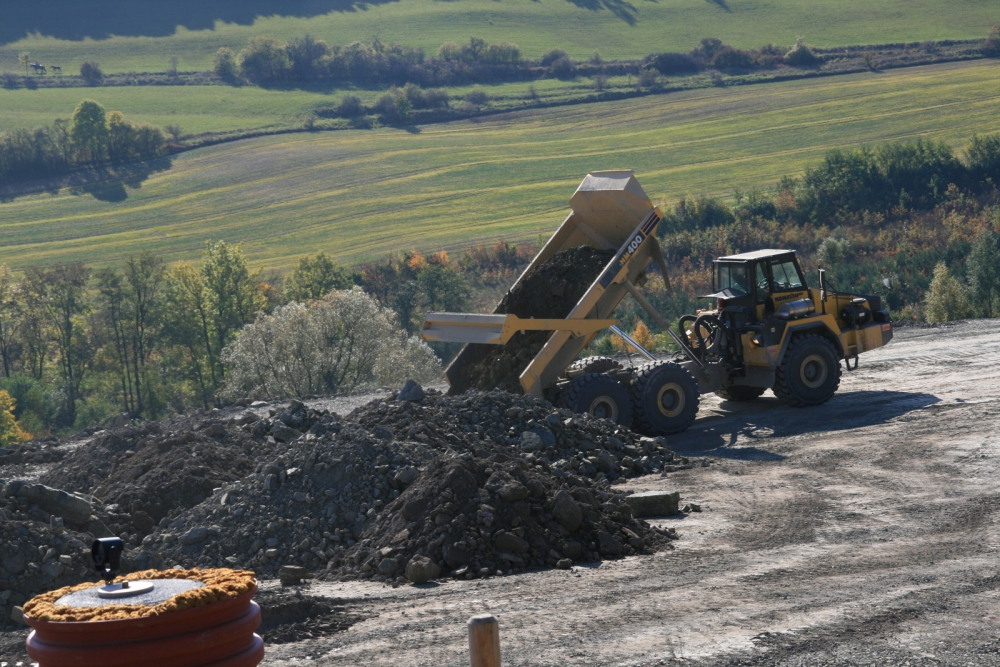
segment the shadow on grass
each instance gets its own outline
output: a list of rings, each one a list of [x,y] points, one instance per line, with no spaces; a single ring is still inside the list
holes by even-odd
[[[630,25],[634,25],[636,21],[637,10],[635,6],[625,0],[567,0],[578,7],[592,11],[596,11],[607,10],[621,20]]]
[[[684,456],[712,456],[737,460],[774,461],[784,460],[785,456],[768,450],[767,445],[771,439],[814,433],[842,431],[880,425],[911,412],[918,411],[939,403],[940,399],[930,394],[913,392],[879,391],[838,392],[827,404],[805,408],[788,407],[772,397],[764,397],[748,403],[720,402],[720,411],[697,420],[686,432],[672,437],[669,446],[678,454]]]
[[[139,37],[164,37],[173,35],[178,27],[194,30],[214,30],[217,21],[249,26],[259,18],[272,16],[302,18],[309,18],[336,12],[351,12],[397,0],[242,0],[238,2],[205,2],[201,0],[174,0],[170,2],[155,2],[137,3],[133,0],[94,0],[86,2],[59,2],[48,8],[40,8],[37,3],[25,2],[6,3],[0,23],[0,44],[10,43],[33,33],[64,40],[106,39],[112,36]]]
[[[105,202],[124,202],[129,196],[129,190],[139,189],[151,174],[168,170],[172,167],[172,157],[168,156],[149,161],[120,165],[94,167],[78,171],[62,176],[23,182],[15,184],[0,186],[0,203],[12,202],[19,197],[44,193],[55,195],[68,188],[72,195],[82,196],[88,195]]]
[[[719,7],[728,13],[732,13],[732,9],[727,4],[726,0],[706,0],[706,1]]]

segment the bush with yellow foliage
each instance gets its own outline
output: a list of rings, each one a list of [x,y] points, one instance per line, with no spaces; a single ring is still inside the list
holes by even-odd
[[[22,430],[19,426],[14,415],[15,400],[6,390],[0,390],[0,446],[4,446],[27,441],[31,439],[31,435]]]

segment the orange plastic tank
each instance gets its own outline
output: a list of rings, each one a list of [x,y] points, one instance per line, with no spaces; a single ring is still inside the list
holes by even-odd
[[[27,640],[27,654],[42,667],[216,667],[250,667],[258,665],[264,657],[263,641],[255,632],[261,621],[260,607],[251,599],[256,590],[255,584],[247,593],[203,606],[153,616],[115,620],[72,622],[38,620],[27,616],[25,620],[33,629]]]

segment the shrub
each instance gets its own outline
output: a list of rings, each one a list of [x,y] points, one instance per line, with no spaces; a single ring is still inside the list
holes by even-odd
[[[407,336],[399,327],[395,313],[381,306],[358,287],[348,291],[334,291],[323,299],[307,305],[295,302],[278,308],[271,315],[259,314],[255,322],[246,326],[238,338],[224,350],[223,358],[229,369],[226,393],[232,395],[302,396],[397,384],[411,378],[421,382],[433,381],[439,377],[441,367],[432,350],[419,338]]]
[[[593,65],[600,65],[604,62],[598,50],[595,50],[590,59],[589,63]]]
[[[182,129],[179,125],[175,124],[169,124],[165,126],[164,125],[164,129],[169,136],[175,141],[179,140],[182,134]]]
[[[215,54],[213,58],[213,72],[220,78],[226,81],[232,81],[237,78],[238,72],[236,57],[233,51],[226,47],[221,47]]]
[[[972,311],[966,288],[955,278],[951,276],[944,262],[939,262],[934,269],[933,278],[925,297],[924,310],[925,317],[928,322],[945,322],[963,319],[972,315]]]
[[[668,76],[700,72],[703,67],[702,63],[694,57],[688,54],[667,52],[659,54],[649,57],[643,61],[644,66],[650,66],[656,68],[662,75]]]
[[[550,69],[551,69],[553,75],[560,79],[569,79],[574,77],[576,70],[573,61],[567,57],[562,57],[551,63]]]
[[[409,100],[399,91],[384,93],[374,104],[373,108],[382,118],[384,122],[398,122],[404,120],[408,117],[411,107]]]
[[[637,82],[637,88],[651,88],[657,85],[658,81],[658,75],[656,71],[651,69],[645,69],[640,72]]]
[[[449,96],[446,90],[439,89],[425,90],[423,94],[424,103],[427,108],[447,108],[449,105]]]
[[[698,46],[691,50],[691,55],[702,59],[709,62],[716,54],[726,48],[725,44],[721,39],[710,37],[708,38],[703,38]]]
[[[103,80],[103,73],[98,63],[94,61],[84,61],[80,67],[80,73],[82,78],[90,85],[100,85]]]
[[[462,99],[471,105],[478,107],[487,103],[489,99],[488,95],[485,91],[479,90],[475,90],[467,92]]]
[[[664,231],[700,230],[728,225],[735,221],[735,217],[727,205],[719,199],[705,196],[682,198],[675,206],[673,210],[666,213],[664,220]]]
[[[325,253],[321,252],[312,257],[303,257],[299,262],[298,266],[288,279],[287,296],[292,300],[302,302],[321,298],[334,289],[348,289],[354,286],[354,280],[350,271],[330,258]]]
[[[346,95],[340,101],[336,109],[336,113],[340,116],[346,118],[353,118],[362,115],[364,111],[364,106],[360,98],[355,95]]]
[[[988,57],[1000,57],[1000,23],[993,26],[989,35],[984,41],[980,48],[981,52]]]
[[[291,63],[286,46],[273,38],[262,36],[250,37],[247,48],[241,51],[238,59],[240,71],[245,78],[254,83],[273,83],[286,79],[291,69]]]
[[[541,66],[548,67],[557,61],[563,58],[568,58],[568,54],[562,49],[552,49],[541,57],[540,62]]]
[[[838,230],[833,234],[822,241],[817,250],[817,256],[822,266],[827,268],[838,266],[847,258],[850,251],[850,241],[844,236],[842,231]]]
[[[22,373],[0,380],[0,388],[14,400],[13,413],[21,427],[37,435],[47,433],[55,423],[57,412],[57,407],[53,398],[44,385],[29,374]]]
[[[1000,133],[986,136],[974,135],[966,151],[969,170],[973,179],[983,184],[989,179],[996,185],[1000,185]]]
[[[721,69],[738,69],[743,70],[755,68],[757,64],[755,57],[750,52],[727,46],[723,49],[714,55],[711,61],[712,66]]]
[[[14,414],[15,400],[5,391],[0,389],[0,447],[27,441],[31,439],[31,435],[22,430],[16,420]]]
[[[795,46],[785,54],[784,61],[788,64],[795,67],[806,67],[813,66],[821,62],[821,59],[815,55],[809,47],[803,42],[803,38],[799,37],[796,42]]]
[[[594,87],[596,91],[600,92],[604,90],[606,86],[607,80],[606,76],[600,75],[596,75],[593,80],[594,82]]]

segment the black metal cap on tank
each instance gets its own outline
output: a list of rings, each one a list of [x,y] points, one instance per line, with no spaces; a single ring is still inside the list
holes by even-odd
[[[124,542],[119,538],[100,538],[95,540],[92,546],[92,556],[98,575],[109,584],[112,583],[120,567],[121,555],[124,549]]]

